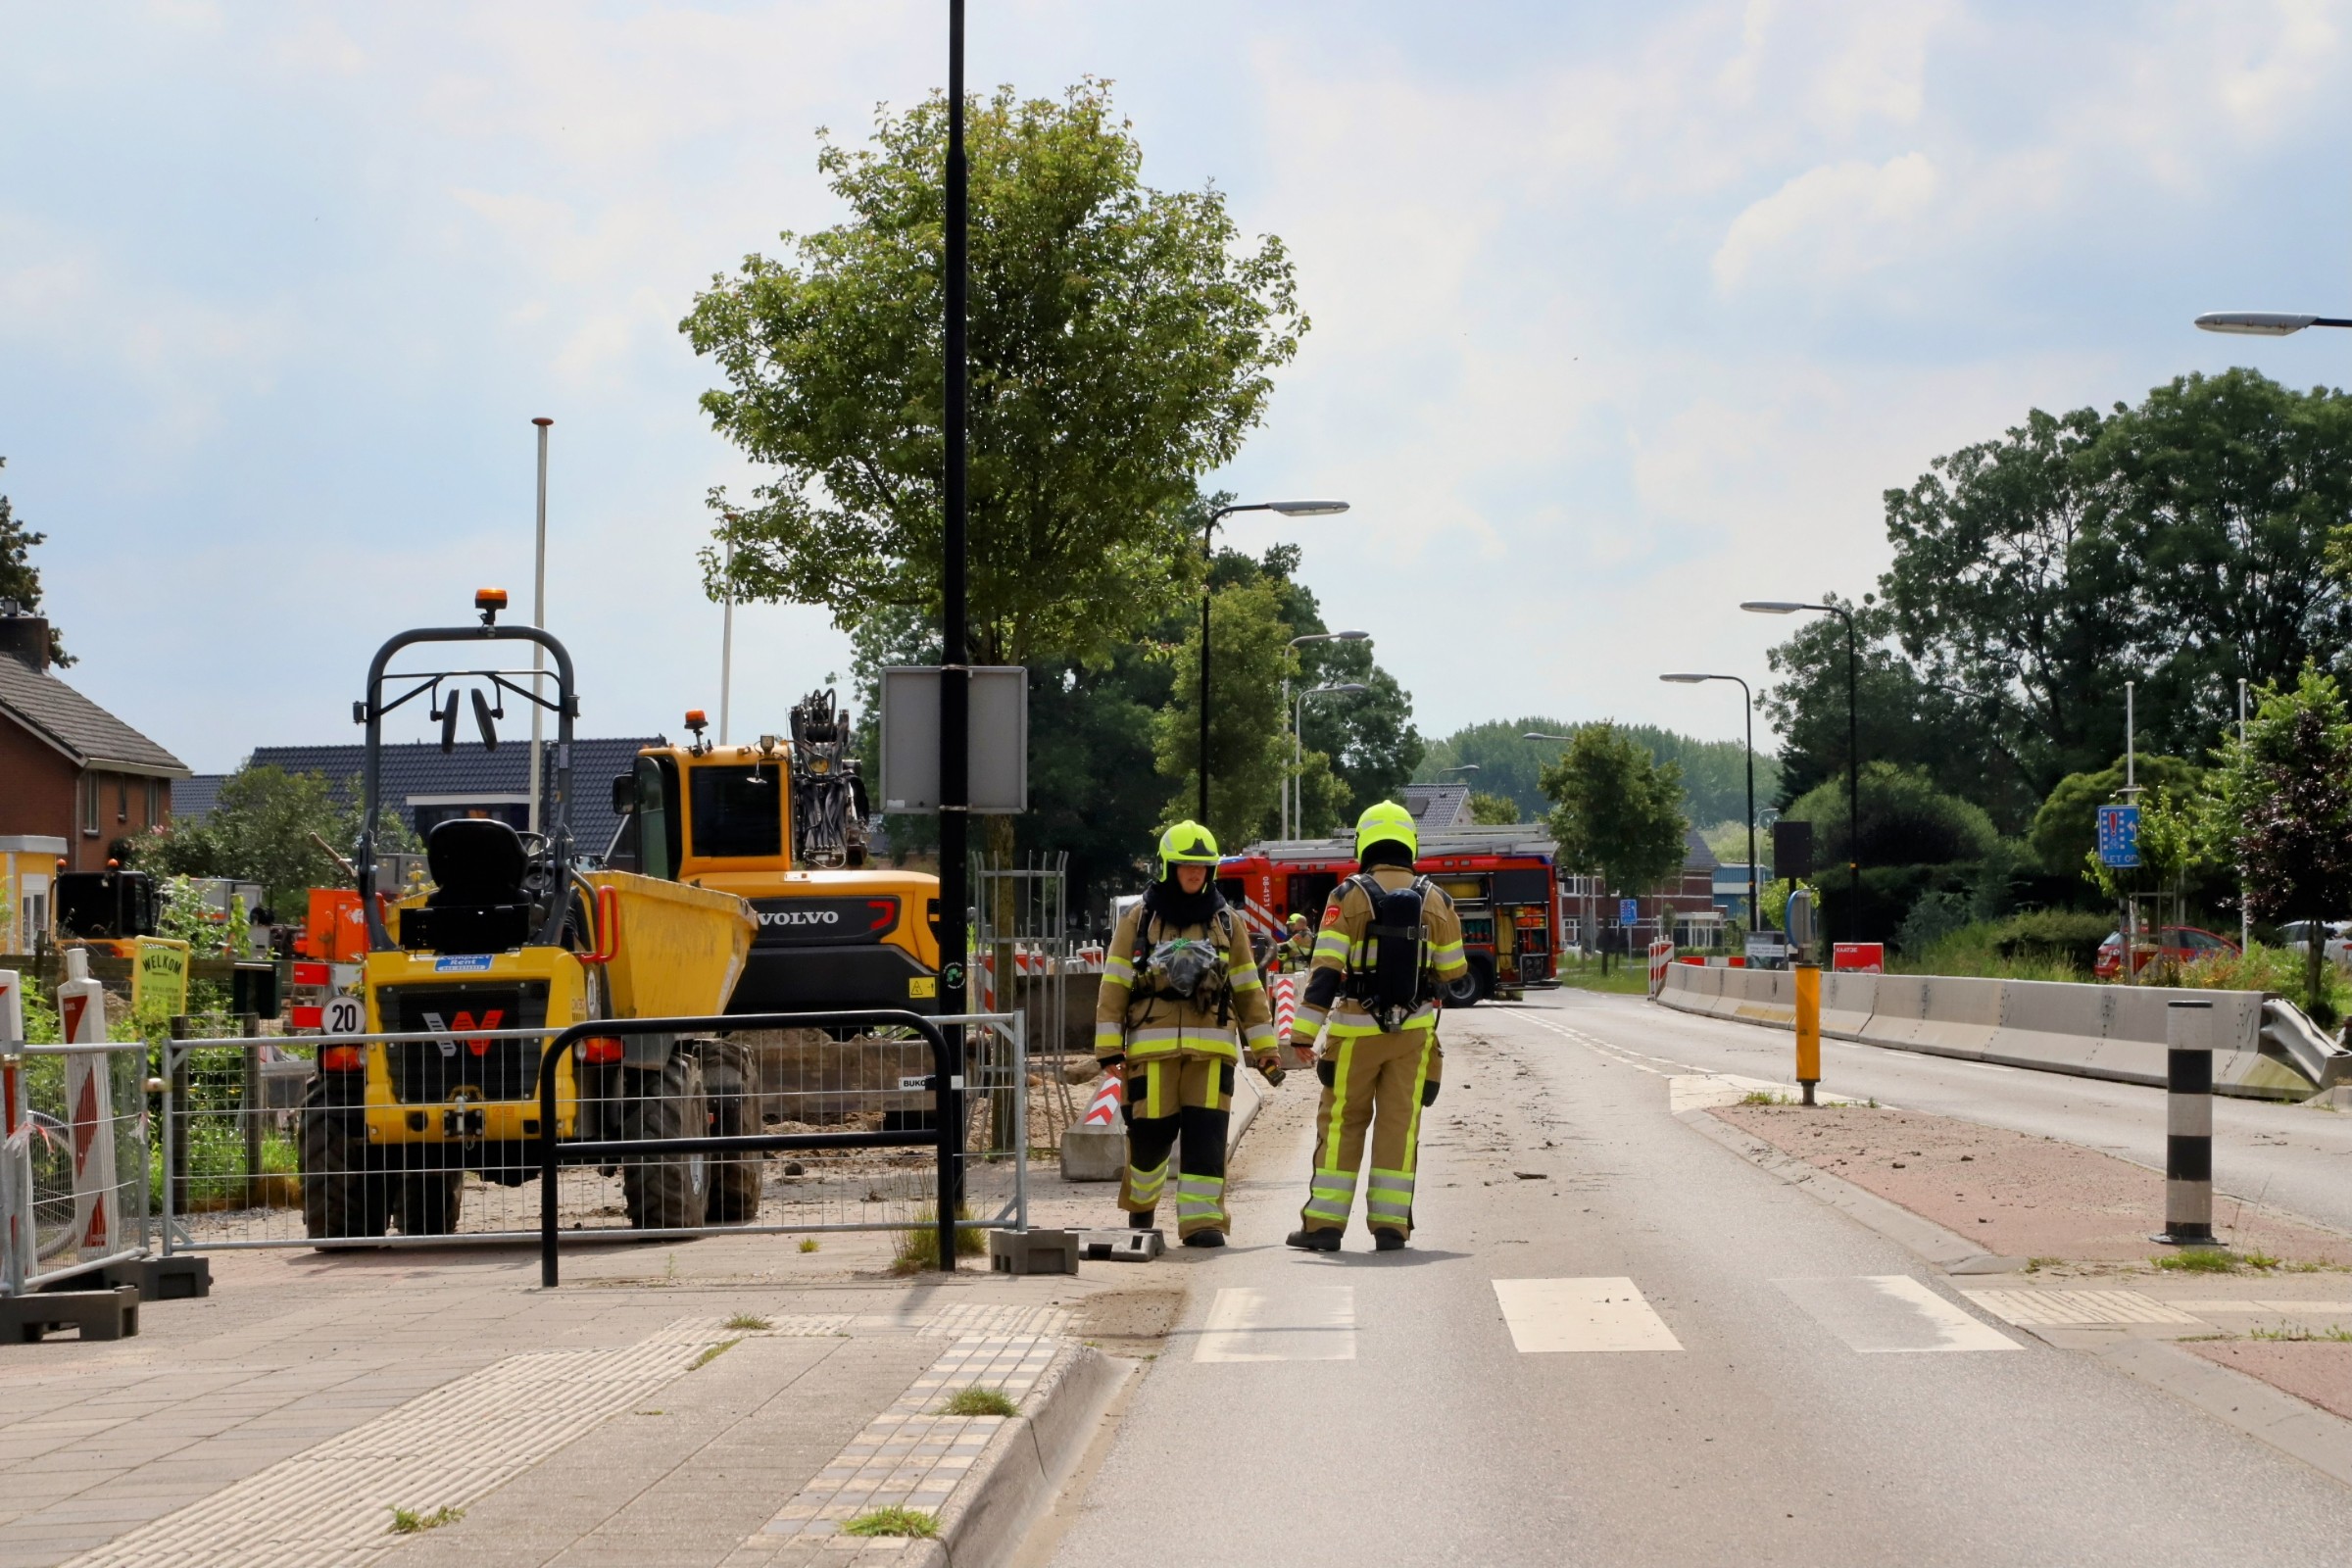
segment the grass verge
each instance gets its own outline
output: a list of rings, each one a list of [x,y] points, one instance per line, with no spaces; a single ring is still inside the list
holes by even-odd
[[[900,1275],[908,1275],[935,1268],[940,1264],[936,1225],[914,1230],[894,1233],[894,1258],[890,1272]],[[985,1231],[978,1226],[957,1226],[956,1233],[956,1253],[959,1257],[984,1255],[987,1247]]]
[[[930,1539],[938,1535],[938,1521],[929,1511],[894,1505],[872,1510],[855,1517],[843,1525],[840,1533],[845,1536],[873,1538],[892,1537]]]
[[[941,1413],[956,1416],[991,1416],[1011,1417],[1017,1414],[1017,1405],[999,1390],[972,1385],[957,1392],[942,1405]]]

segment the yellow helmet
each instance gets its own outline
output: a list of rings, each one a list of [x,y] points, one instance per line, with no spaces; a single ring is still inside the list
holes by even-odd
[[[1162,835],[1158,845],[1159,874],[1162,881],[1172,878],[1175,865],[1189,863],[1204,864],[1213,868],[1221,858],[1213,836],[1206,828],[1189,819],[1173,824]]]
[[[1355,836],[1355,851],[1359,861],[1370,845],[1391,841],[1402,844],[1410,857],[1418,858],[1417,827],[1411,814],[1404,806],[1384,800],[1367,808],[1358,819]]]

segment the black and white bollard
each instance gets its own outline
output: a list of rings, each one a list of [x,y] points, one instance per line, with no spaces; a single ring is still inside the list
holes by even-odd
[[[2166,1170],[2166,1230],[2152,1239],[2168,1246],[2218,1247],[2212,1229],[2212,1156],[2213,1013],[2210,1002],[2178,1001],[2167,1004],[2168,1072],[2168,1129]]]

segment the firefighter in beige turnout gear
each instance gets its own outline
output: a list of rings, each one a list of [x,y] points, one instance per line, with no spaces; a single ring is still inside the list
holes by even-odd
[[[1123,1074],[1129,1155],[1118,1201],[1135,1229],[1152,1228],[1175,1153],[1178,1234],[1188,1247],[1222,1247],[1229,1224],[1224,1201],[1226,1145],[1235,1077],[1243,1048],[1271,1082],[1281,1077],[1268,999],[1243,921],[1212,886],[1219,850],[1207,829],[1187,820],[1167,830],[1159,844],[1159,877],[1120,921],[1106,952],[1096,1020],[1096,1055],[1105,1068]]]
[[[1336,888],[1325,907],[1311,970],[1292,1026],[1292,1044],[1303,1054],[1323,1034],[1316,1073],[1322,1084],[1308,1200],[1288,1245],[1309,1250],[1339,1250],[1358,1185],[1368,1137],[1372,1152],[1364,1208],[1378,1250],[1401,1250],[1411,1233],[1420,1116],[1437,1098],[1444,1064],[1436,1034],[1439,987],[1467,973],[1459,917],[1445,891],[1414,872],[1418,834],[1408,810],[1385,801],[1366,809],[1356,828],[1359,872]]]

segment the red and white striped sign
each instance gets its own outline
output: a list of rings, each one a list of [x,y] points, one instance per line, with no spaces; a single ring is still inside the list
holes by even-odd
[[[1082,1122],[1084,1126],[1116,1129],[1120,1121],[1120,1102],[1122,1080],[1118,1074],[1106,1073],[1093,1096]]]
[[[1297,1011],[1296,995],[1297,978],[1290,975],[1270,976],[1268,982],[1273,998],[1274,1029],[1278,1045],[1288,1042]]]

